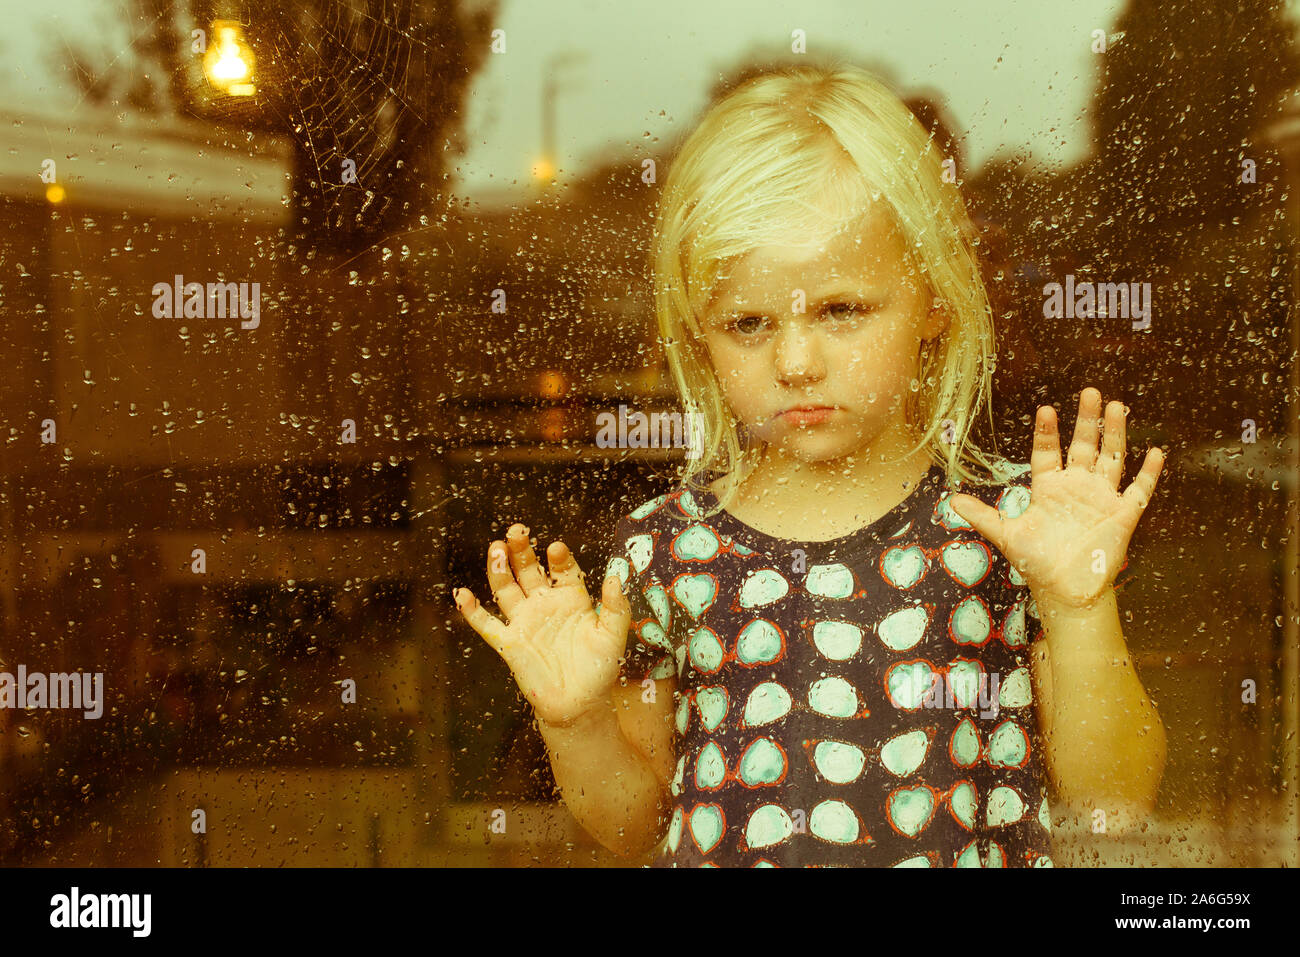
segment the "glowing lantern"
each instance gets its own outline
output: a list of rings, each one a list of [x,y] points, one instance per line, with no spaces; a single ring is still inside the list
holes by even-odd
[[[238,23],[227,21],[214,21],[213,26],[215,41],[208,48],[204,56],[204,69],[209,82],[224,93],[234,96],[247,96],[255,93],[256,88],[253,82],[254,57]]]

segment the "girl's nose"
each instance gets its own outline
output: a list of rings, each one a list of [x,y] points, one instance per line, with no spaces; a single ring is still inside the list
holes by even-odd
[[[823,359],[817,337],[803,322],[788,322],[783,326],[776,343],[775,359],[776,373],[785,381],[795,383],[824,376]]]

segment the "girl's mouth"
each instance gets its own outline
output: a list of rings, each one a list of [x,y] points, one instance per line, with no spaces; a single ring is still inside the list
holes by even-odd
[[[806,426],[821,424],[827,421],[837,409],[830,407],[821,407],[812,409],[795,409],[787,411],[781,414],[780,418],[785,421],[797,426],[801,425]]]

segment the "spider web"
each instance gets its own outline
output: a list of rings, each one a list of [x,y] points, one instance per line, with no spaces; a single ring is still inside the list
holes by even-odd
[[[458,105],[454,100],[470,72],[460,27],[451,3],[433,4],[411,0],[297,0],[270,9],[247,3],[240,14],[255,53],[265,127],[291,137],[295,145],[294,210],[295,227],[313,234],[313,239],[354,247],[400,225],[420,199],[421,189],[442,168],[442,152],[435,148],[443,127]],[[229,122],[238,123],[249,106],[232,100],[225,105]]]

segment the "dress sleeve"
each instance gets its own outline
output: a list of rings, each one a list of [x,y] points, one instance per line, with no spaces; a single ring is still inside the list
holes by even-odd
[[[626,515],[616,524],[611,552],[604,576],[617,575],[623,584],[623,593],[631,606],[631,623],[624,660],[620,676],[628,682],[640,682],[647,678],[658,679],[678,676],[679,668],[673,652],[671,611],[667,593],[653,571],[657,533],[647,525]]]

